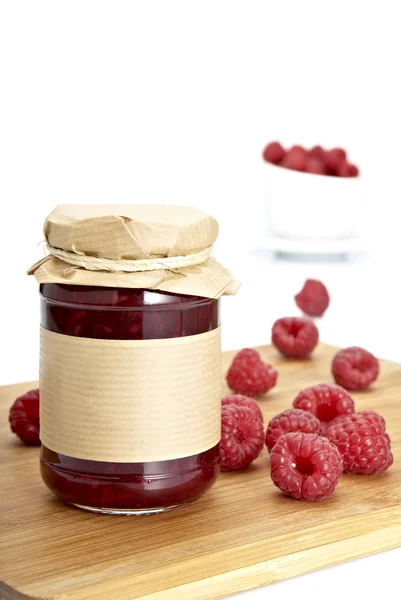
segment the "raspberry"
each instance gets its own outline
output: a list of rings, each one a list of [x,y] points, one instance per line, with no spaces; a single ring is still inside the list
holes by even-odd
[[[377,379],[379,372],[379,363],[376,357],[365,349],[356,346],[340,350],[334,357],[332,363],[332,373],[336,383],[349,390],[362,390],[367,388]]]
[[[26,445],[40,445],[39,432],[39,389],[33,389],[16,399],[10,409],[9,414],[9,420],[12,432],[16,434]]]
[[[352,473],[371,474],[386,470],[393,462],[393,457],[390,448],[390,439],[385,430],[385,421],[379,414],[373,411],[363,411],[336,418],[327,429],[327,436],[330,441],[335,444],[343,457],[344,471]]]
[[[299,153],[301,153],[306,156],[307,155],[307,151],[306,150],[303,146],[299,145],[295,145],[289,150],[291,151]]]
[[[325,432],[329,423],[335,418],[341,415],[355,413],[355,408],[354,401],[345,389],[339,386],[330,384],[319,384],[303,389],[299,393],[293,402],[293,407],[309,412],[318,418],[320,422],[322,431]]]
[[[309,155],[306,160],[305,168],[305,172],[316,174],[325,175],[326,173],[326,167],[324,161],[324,160],[315,156],[311,156]]]
[[[340,424],[345,422],[345,418],[348,422],[358,422],[363,418],[369,425],[369,426],[373,427],[376,433],[385,433],[386,425],[385,419],[381,415],[371,409],[366,411],[359,411],[344,415],[345,414],[340,415],[334,419],[330,422],[329,427],[336,426]]]
[[[340,148],[335,148],[330,150],[325,153],[325,161],[328,172],[333,175],[337,175],[337,170],[340,164],[346,160],[346,154],[344,150]]]
[[[320,422],[316,417],[307,411],[296,409],[288,409],[277,415],[269,422],[266,434],[265,442],[267,447],[270,452],[280,437],[286,433],[300,431],[304,433],[320,433]]]
[[[325,151],[320,145],[316,145],[318,146],[314,146],[310,151],[309,149],[309,157],[315,157],[319,159],[324,162],[325,158]]]
[[[254,399],[243,395],[237,394],[235,395],[230,395],[222,398],[221,405],[224,406],[233,404],[237,406],[244,406],[250,409],[255,415],[257,417],[263,422],[264,420],[262,412],[258,404]]]
[[[244,349],[238,352],[234,358],[235,361],[240,362],[245,362],[249,364],[255,364],[261,361],[261,358],[259,352],[254,349],[250,348],[244,348]]]
[[[284,157],[280,164],[280,166],[293,170],[304,171],[306,165],[307,153],[305,149],[301,146],[295,145],[290,149]]]
[[[329,304],[330,298],[327,289],[323,283],[318,280],[310,279],[306,280],[302,289],[295,297],[295,301],[298,307],[306,314],[310,316],[317,317],[322,316]]]
[[[337,168],[337,172],[338,176],[343,177],[355,177],[359,175],[359,169],[354,165],[347,162],[348,161],[344,161],[339,164]]]
[[[341,476],[343,467],[341,455],[336,446],[323,437],[312,433],[292,432],[281,436],[272,450],[270,457],[272,479],[275,485],[288,495],[296,499],[313,500],[321,500],[332,494]]]
[[[272,330],[272,342],[283,355],[290,358],[304,358],[309,355],[318,343],[319,335],[317,327],[310,321],[306,319],[294,317],[285,317],[277,320],[274,324]]]
[[[227,373],[226,379],[227,383],[231,390],[238,394],[249,396],[253,396],[263,394],[267,392],[276,385],[278,372],[269,364],[263,362],[258,352],[251,349],[244,349],[236,355]]]
[[[263,157],[265,161],[270,163],[277,164],[281,162],[284,157],[286,153],[282,145],[278,142],[270,142],[265,148],[263,152]]]
[[[245,468],[252,463],[252,461],[258,457],[263,448],[264,442],[264,430],[262,421],[258,418],[250,408],[232,404],[222,406],[220,451],[221,471],[227,471]]]

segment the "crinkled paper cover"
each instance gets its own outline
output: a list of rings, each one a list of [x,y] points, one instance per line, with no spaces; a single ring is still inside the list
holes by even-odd
[[[157,205],[59,205],[47,218],[44,225],[45,240],[50,246],[85,256],[91,256],[114,259],[127,259],[162,258],[174,256],[184,256],[201,251],[212,246],[218,236],[218,225],[215,219],[202,211],[193,207]],[[28,271],[40,283],[54,283],[111,287],[156,289],[173,293],[194,295],[212,298],[236,293],[240,285],[229,272],[212,257],[202,264],[177,270],[168,269],[143,272],[118,272],[90,271],[49,256],[41,260]]]

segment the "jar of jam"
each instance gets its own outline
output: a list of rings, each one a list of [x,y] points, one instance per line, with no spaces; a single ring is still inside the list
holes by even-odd
[[[183,505],[199,497],[213,484],[219,470],[221,370],[219,297],[224,293],[235,293],[238,286],[229,273],[210,256],[210,249],[217,235],[217,224],[211,217],[193,208],[117,205],[87,206],[58,206],[45,221],[45,236],[50,254],[31,269],[40,285],[41,323],[40,393],[41,399],[41,472],[45,485],[63,501],[82,509],[106,513],[136,514],[160,512]]]

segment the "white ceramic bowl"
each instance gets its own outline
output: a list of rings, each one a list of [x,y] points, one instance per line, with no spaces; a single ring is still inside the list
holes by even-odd
[[[275,237],[296,240],[329,240],[350,239],[356,235],[361,206],[361,181],[359,176],[346,178],[327,176],[294,171],[265,162],[265,206],[269,232]]]

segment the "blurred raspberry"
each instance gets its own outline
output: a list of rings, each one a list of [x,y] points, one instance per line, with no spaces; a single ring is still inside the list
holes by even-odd
[[[265,442],[267,447],[270,452],[280,437],[286,433],[300,431],[304,433],[315,433],[320,434],[320,422],[316,417],[307,411],[296,409],[288,409],[277,415],[269,422],[266,434]]]
[[[245,468],[253,462],[259,455],[263,448],[264,442],[264,430],[262,421],[256,416],[252,410],[244,406],[231,405],[222,406],[220,451],[221,471],[227,471]]]
[[[221,405],[224,406],[234,404],[238,406],[244,406],[250,409],[255,415],[257,417],[263,422],[264,421],[262,412],[257,402],[253,398],[243,395],[237,394],[233,394],[235,395],[230,395],[226,396],[221,399]]]
[[[26,445],[40,445],[39,432],[39,389],[33,389],[16,399],[10,409],[9,414],[9,420],[12,432],[16,434]]]
[[[340,148],[334,148],[334,149],[326,151],[325,156],[325,161],[328,172],[333,175],[337,174],[337,170],[342,163],[346,160],[346,154],[344,150]]]
[[[313,174],[325,175],[326,173],[326,168],[324,160],[318,157],[312,156],[308,156],[306,160],[305,171],[306,172]]]
[[[274,446],[270,455],[271,475],[274,484],[286,494],[296,499],[313,500],[321,500],[333,493],[342,473],[342,459],[337,447],[325,438],[318,435],[299,432],[283,434]]]
[[[277,164],[281,162],[284,157],[286,153],[282,145],[278,142],[270,142],[265,148],[263,152],[263,157],[265,161],[270,163]]]
[[[327,289],[323,283],[318,280],[309,279],[306,280],[302,289],[295,297],[295,301],[298,307],[307,315],[315,317],[321,317],[329,305],[330,298]]]
[[[236,355],[227,373],[226,379],[229,388],[237,394],[248,396],[254,396],[263,394],[267,392],[276,385],[277,377],[277,372],[272,365],[263,362],[258,352],[251,349],[244,349]]]
[[[385,421],[379,414],[373,411],[363,411],[336,418],[327,429],[327,436],[330,441],[335,444],[343,457],[344,471],[353,473],[370,474],[386,470],[393,462],[393,457],[390,448],[391,444],[389,436],[385,431]]]
[[[332,363],[332,373],[336,383],[349,390],[362,390],[368,388],[377,378],[379,374],[379,363],[376,357],[365,349],[356,346],[340,350],[334,357]]]
[[[309,355],[318,343],[319,335],[317,327],[310,320],[296,317],[285,317],[277,320],[274,324],[272,330],[272,342],[283,355],[290,358],[304,358]]]
[[[325,160],[325,151],[320,145],[316,145],[318,146],[315,146],[309,150],[309,157],[315,157],[323,161]]]
[[[289,150],[281,162],[280,166],[293,170],[304,171],[306,166],[307,153],[305,149],[301,146],[295,145]]]
[[[351,164],[346,161],[342,161],[338,166],[337,171],[338,176],[343,177],[355,177],[359,175],[359,171],[357,167],[355,165]]]
[[[293,407],[309,412],[318,418],[321,424],[322,431],[325,432],[329,423],[335,418],[341,415],[353,413],[355,409],[354,401],[345,389],[339,386],[331,384],[318,384],[301,390],[293,402]]]
[[[261,361],[261,357],[258,351],[252,348],[244,348],[236,354],[233,360],[237,361],[238,362],[245,362],[249,364],[255,364],[260,362]]]

